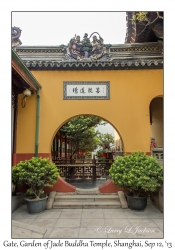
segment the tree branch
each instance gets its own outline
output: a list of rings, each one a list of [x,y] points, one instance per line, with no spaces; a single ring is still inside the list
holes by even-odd
[[[163,16],[160,16],[158,11],[157,13],[156,11],[158,18],[159,18],[163,20]]]
[[[147,24],[145,24],[145,26],[141,32],[136,35],[138,36],[143,33],[148,26],[152,24],[158,19],[161,18],[159,19],[163,19],[163,17],[159,15],[159,12],[156,12],[157,16],[156,17],[153,21],[150,22],[149,18]]]

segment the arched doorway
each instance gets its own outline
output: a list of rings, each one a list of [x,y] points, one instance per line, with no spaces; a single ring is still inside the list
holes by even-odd
[[[158,147],[163,147],[163,98],[162,96],[158,96],[158,97],[153,98],[151,102],[150,103],[150,124],[151,138],[155,140],[157,148]]]
[[[51,148],[52,160],[59,168],[61,177],[67,182],[77,187],[86,189],[99,187],[100,186],[109,180],[109,169],[115,157],[122,154],[123,143],[121,137],[115,128],[109,123],[105,120],[97,116],[91,115],[82,115],[71,118],[58,128],[54,136]],[[100,140],[97,144],[93,144],[92,141],[96,142],[97,138],[101,138],[102,135],[102,143]],[[102,123],[101,127],[103,127],[102,132],[98,131],[101,130],[99,123]],[[89,124],[95,124],[89,128],[88,128]],[[83,138],[82,134],[86,134]],[[68,126],[67,131],[65,128]],[[85,133],[83,132],[85,127]],[[77,148],[77,142],[79,143]],[[111,130],[112,134],[110,135]],[[93,128],[94,130],[92,134]]]

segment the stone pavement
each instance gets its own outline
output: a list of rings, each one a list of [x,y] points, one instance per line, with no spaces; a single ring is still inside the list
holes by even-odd
[[[45,210],[44,213],[38,214],[28,214],[26,205],[23,205],[18,209],[12,213],[12,220],[14,221],[12,225],[12,238],[48,238],[66,239],[72,238],[76,239],[80,238],[84,239],[91,238],[101,238],[105,239],[110,238],[115,238],[119,239],[124,238],[147,238],[145,239],[154,238],[163,238],[163,214],[149,202],[147,208],[143,211],[135,211],[128,209],[116,208],[118,209],[104,209],[100,208],[96,209],[57,209]],[[23,222],[23,230],[17,228],[17,222]],[[32,232],[32,236],[29,232],[31,227]]]

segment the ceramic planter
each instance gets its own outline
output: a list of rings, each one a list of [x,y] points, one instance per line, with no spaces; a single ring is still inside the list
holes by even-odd
[[[43,198],[38,200],[34,199],[29,199],[27,198],[25,199],[27,203],[27,207],[28,213],[32,213],[30,214],[37,213],[41,213],[45,210],[46,206],[46,202],[48,197]]]
[[[147,205],[147,197],[142,197],[144,196],[139,197],[135,197],[128,194],[126,194],[127,201],[128,205],[129,208],[133,210],[140,210],[140,211],[145,209]]]

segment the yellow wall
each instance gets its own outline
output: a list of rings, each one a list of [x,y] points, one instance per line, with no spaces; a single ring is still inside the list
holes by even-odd
[[[25,108],[22,108],[21,104],[23,96],[23,94],[20,94],[18,100],[18,109],[17,128],[17,139],[16,152],[19,153],[33,153],[35,149],[35,145],[36,117],[36,95],[31,95],[30,97],[26,98],[26,104]]]
[[[159,95],[163,95],[163,70],[122,70],[74,71],[31,71],[37,80],[42,85],[41,94],[40,123],[39,142],[39,153],[49,153],[51,149],[52,140],[57,130],[68,120],[73,117],[78,115],[87,114],[99,116],[105,119],[114,126],[121,138],[123,143],[124,151],[129,152],[139,149],[145,152],[150,151],[150,139],[151,135],[149,113],[149,105],[152,99]],[[63,81],[110,81],[110,100],[63,100]],[[36,94],[27,99],[26,107],[23,110],[19,102],[18,124],[17,153],[34,153],[35,133],[36,99]]]

